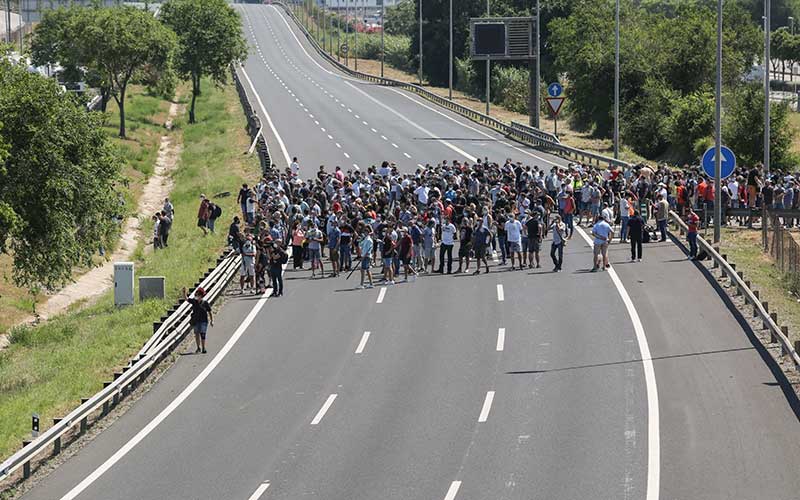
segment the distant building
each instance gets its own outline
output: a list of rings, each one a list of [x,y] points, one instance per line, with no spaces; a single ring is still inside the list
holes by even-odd
[[[44,11],[56,9],[60,7],[67,7],[73,5],[83,5],[88,6],[96,3],[92,0],[21,0],[21,14],[23,22],[27,23],[40,21]],[[117,0],[96,0],[102,6],[113,6],[124,2]]]
[[[388,7],[396,5],[404,1],[410,1],[408,0],[324,0],[325,6],[336,9],[348,7],[352,8],[356,6],[360,8],[362,7],[371,8],[378,8],[384,5]],[[316,0],[319,5],[323,5],[323,0]]]

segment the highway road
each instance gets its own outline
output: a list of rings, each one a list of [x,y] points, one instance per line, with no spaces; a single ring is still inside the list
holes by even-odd
[[[391,287],[355,291],[355,279],[307,280],[306,272],[289,272],[284,298],[234,297],[227,301],[211,330],[208,356],[182,355],[165,376],[125,415],[27,493],[24,499],[301,499],[351,500],[564,499],[794,499],[800,497],[798,402],[792,390],[737,311],[698,266],[686,260],[682,249],[673,242],[646,245],[644,263],[628,263],[627,245],[611,246],[612,271],[590,274],[591,249],[578,232],[566,248],[564,273],[533,271],[427,277]],[[306,176],[320,165],[364,168],[388,158],[407,171],[443,159],[512,158],[545,168],[564,161],[522,146],[408,94],[348,79],[322,60],[279,7],[240,4],[253,51],[245,66],[259,113],[270,117],[275,130],[267,130],[274,158],[299,157]]]

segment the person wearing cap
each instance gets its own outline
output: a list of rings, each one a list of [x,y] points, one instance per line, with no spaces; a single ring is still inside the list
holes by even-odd
[[[195,291],[192,297],[188,296],[185,286],[182,290],[183,297],[191,306],[190,323],[194,331],[196,343],[196,353],[206,353],[206,337],[209,324],[213,327],[213,314],[210,304],[204,299],[205,295],[205,291],[202,287],[198,287]]]
[[[613,237],[613,230],[608,221],[601,217],[599,217],[592,230],[593,242],[593,265],[592,272],[596,272],[599,270],[604,270],[610,266],[608,259],[608,245]]]

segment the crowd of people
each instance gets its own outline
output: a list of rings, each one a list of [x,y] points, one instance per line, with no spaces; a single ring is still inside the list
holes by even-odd
[[[372,273],[379,268],[381,281],[390,286],[399,279],[412,280],[421,273],[490,273],[490,259],[513,270],[542,267],[542,243],[549,237],[549,255],[555,272],[562,271],[565,245],[572,239],[576,226],[590,227],[594,248],[593,272],[609,268],[608,247],[614,240],[631,245],[631,260],[642,260],[642,244],[654,239],[666,241],[669,212],[674,209],[684,216],[689,227],[690,259],[696,255],[696,235],[702,221],[694,209],[713,206],[713,185],[696,169],[653,168],[643,165],[628,169],[573,164],[546,169],[507,160],[499,164],[486,159],[475,162],[445,161],[401,173],[394,163],[387,162],[365,169],[306,169],[295,159],[287,170],[269,169],[255,186],[242,185],[237,197],[241,210],[229,227],[229,243],[243,256],[240,291],[263,292],[271,280],[274,297],[283,294],[282,266],[290,270],[311,269],[311,279],[359,271],[360,287],[371,288],[378,277]],[[759,186],[754,199],[746,188],[744,198],[739,197],[740,189],[736,186],[737,200],[763,200],[767,192]],[[200,213],[209,213],[206,198],[202,199]],[[722,189],[732,190],[736,178]]]

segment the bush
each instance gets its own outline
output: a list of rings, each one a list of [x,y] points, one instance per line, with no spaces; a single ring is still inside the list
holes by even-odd
[[[454,67],[455,73],[455,88],[469,95],[477,95],[477,73],[470,59],[464,59],[456,58]]]
[[[648,158],[655,158],[664,153],[669,145],[670,123],[670,108],[679,96],[678,92],[672,89],[663,81],[649,78],[645,83],[640,94],[625,107],[625,111],[620,118],[621,133],[623,141],[627,144],[637,153]]]
[[[416,67],[413,63],[413,57],[411,57],[411,43],[410,38],[403,36],[396,36],[386,35],[384,43],[385,47],[385,59],[386,63],[395,68],[404,71],[415,71]]]
[[[506,67],[502,66],[496,66],[492,72],[492,100],[495,104],[499,104],[511,111],[522,113],[528,113],[529,87],[529,70],[511,66]]]
[[[698,142],[713,132],[714,126],[714,96],[712,92],[707,90],[700,90],[687,95],[678,97],[672,103],[672,107],[669,119],[669,141],[678,160],[686,160],[692,155]]]

